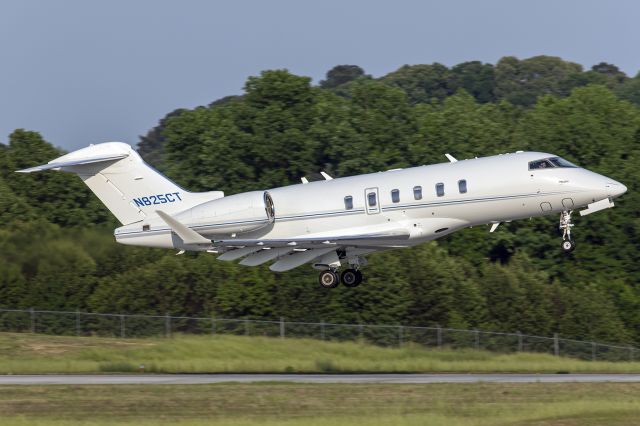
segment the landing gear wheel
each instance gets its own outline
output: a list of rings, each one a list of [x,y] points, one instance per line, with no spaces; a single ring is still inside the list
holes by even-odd
[[[338,286],[340,282],[338,274],[331,270],[325,270],[320,273],[319,278],[319,282],[322,288],[334,288]]]
[[[361,283],[363,278],[362,274],[359,270],[351,269],[346,269],[341,275],[341,280],[344,285],[351,288],[356,287]]]
[[[570,253],[571,252],[575,249],[576,245],[574,241],[570,240],[564,240],[561,245],[562,250],[566,253]]]

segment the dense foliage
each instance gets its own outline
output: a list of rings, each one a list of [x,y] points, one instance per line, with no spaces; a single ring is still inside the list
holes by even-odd
[[[247,81],[244,95],[224,98],[205,107],[171,112],[140,141],[140,153],[153,165],[190,190],[223,190],[229,193],[287,185],[323,170],[341,176],[443,161],[445,151],[461,159],[520,150],[549,151],[623,182],[630,188],[614,209],[576,220],[577,251],[570,256],[560,254],[556,216],[506,224],[491,234],[482,226],[412,249],[371,255],[365,284],[356,289],[321,290],[316,283],[316,273],[305,266],[284,274],[217,261],[209,254],[175,255],[171,252],[115,245],[110,234],[116,222],[75,176],[51,172],[29,175],[16,175],[12,170],[42,163],[60,154],[36,133],[16,129],[6,146],[0,144],[0,307],[30,307],[115,312],[163,313],[241,317],[284,317],[288,319],[472,327],[548,335],[555,332],[568,337],[640,343],[639,179],[640,161],[640,75],[630,79],[613,65],[601,63],[588,70],[559,58],[542,56],[521,60],[507,56],[494,65],[473,61],[449,68],[441,64],[406,66],[376,80],[356,66],[337,66],[319,86],[284,70],[267,71]]]

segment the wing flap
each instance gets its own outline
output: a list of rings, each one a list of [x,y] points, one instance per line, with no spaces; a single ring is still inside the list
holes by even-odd
[[[257,266],[284,255],[293,250],[292,248],[274,248],[270,249],[266,249],[250,255],[241,261],[240,264],[246,266]]]
[[[263,248],[259,246],[250,246],[231,250],[224,253],[217,257],[218,260],[227,261],[231,261],[236,260],[242,257],[253,253],[258,251]]]
[[[329,248],[317,249],[310,249],[302,252],[298,252],[284,256],[270,266],[269,269],[275,272],[282,272],[290,270],[309,262],[336,249],[334,246]]]

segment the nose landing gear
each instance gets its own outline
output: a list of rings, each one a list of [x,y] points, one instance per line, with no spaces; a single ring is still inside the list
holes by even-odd
[[[560,217],[559,228],[563,233],[562,239],[563,239],[561,246],[562,250],[566,253],[570,253],[574,250],[576,246],[575,242],[571,239],[571,229],[574,225],[571,220],[572,211],[564,211],[560,213]]]

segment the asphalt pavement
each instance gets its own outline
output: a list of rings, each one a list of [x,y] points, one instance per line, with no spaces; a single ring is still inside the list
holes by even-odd
[[[142,374],[66,375],[50,374],[46,375],[0,375],[0,385],[80,385],[103,384],[115,385],[138,384],[184,384],[277,382],[294,383],[342,383],[355,384],[359,383],[384,384],[422,384],[445,383],[586,383],[613,382],[640,382],[640,374]]]

